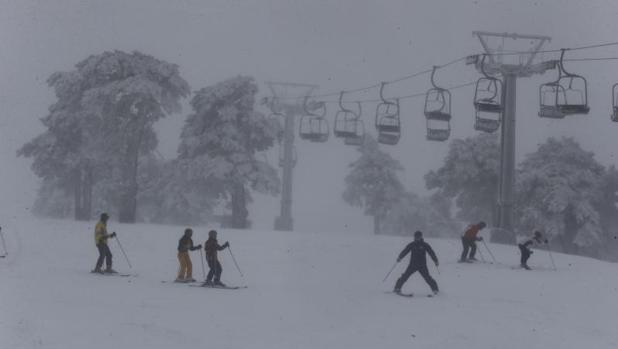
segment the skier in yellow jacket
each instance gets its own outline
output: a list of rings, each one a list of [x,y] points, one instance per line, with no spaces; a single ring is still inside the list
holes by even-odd
[[[110,250],[107,244],[107,239],[115,237],[117,233],[108,234],[107,229],[107,222],[110,216],[106,213],[102,213],[99,222],[96,224],[94,233],[95,243],[99,253],[95,268],[92,272],[101,273],[116,273],[116,271],[112,269],[112,255]],[[106,269],[101,271],[102,264],[105,259],[106,265]]]

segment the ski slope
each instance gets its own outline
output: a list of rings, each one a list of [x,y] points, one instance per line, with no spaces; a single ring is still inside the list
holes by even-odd
[[[138,274],[127,278],[89,274],[97,257],[92,235],[93,223],[28,219],[10,221],[3,226],[10,256],[0,260],[0,348],[218,348],[455,348],[545,348],[618,348],[618,281],[616,265],[585,258],[554,254],[559,271],[552,271],[549,258],[544,251],[537,251],[529,261],[534,271],[512,270],[519,257],[515,247],[490,245],[501,264],[456,264],[461,247],[458,240],[427,239],[441,260],[440,275],[432,265],[430,270],[442,290],[440,296],[406,298],[387,293],[405,267],[405,263],[399,264],[386,283],[380,282],[409,238],[330,233],[301,233],[219,230],[219,242],[229,240],[245,278],[239,276],[227,251],[222,251],[223,281],[231,285],[248,285],[249,289],[233,290],[206,289],[161,281],[174,279],[178,264],[175,249],[184,227],[109,224],[109,230],[117,232],[134,268],[129,269],[115,241],[110,241],[116,271]],[[429,288],[416,273],[404,287],[404,291],[427,295]],[[192,255],[195,278],[202,279],[200,253],[196,250]],[[196,244],[205,241],[207,229],[197,227],[194,234]]]

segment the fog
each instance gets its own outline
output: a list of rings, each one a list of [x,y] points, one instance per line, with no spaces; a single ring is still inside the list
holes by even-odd
[[[11,199],[13,205],[5,205],[4,217],[27,212],[34,201],[38,180],[29,169],[31,159],[15,158],[15,150],[43,130],[39,120],[56,99],[45,81],[53,72],[71,70],[75,64],[90,55],[109,50],[139,51],[178,65],[183,76],[195,90],[239,74],[250,74],[260,83],[262,96],[269,96],[265,80],[318,84],[318,95],[364,86],[418,72],[483,50],[471,31],[478,30],[546,35],[553,39],[546,47],[553,49],[616,41],[618,5],[615,1],[468,1],[378,1],[356,0],[318,1],[155,1],[149,0],[119,1],[1,1],[0,5],[0,132],[2,171],[0,194],[5,201]],[[587,150],[594,151],[603,165],[615,164],[614,150],[618,144],[615,127],[609,120],[611,105],[611,87],[618,79],[617,61],[569,62],[569,69],[588,78],[591,114],[557,121],[542,120],[538,116],[538,84],[555,78],[555,72],[518,81],[517,128],[517,159],[521,158],[549,136],[573,136]],[[340,199],[348,164],[357,157],[357,152],[334,140],[324,144],[306,143],[297,138],[298,163],[294,171],[293,214],[297,231],[354,230],[371,233],[370,218],[362,215],[362,210],[350,207]],[[429,170],[439,167],[449,145],[426,142],[422,98],[402,101],[402,138],[397,146],[383,147],[406,168],[403,178],[407,189],[426,195],[423,176]],[[474,90],[470,87],[453,91],[452,139],[474,135],[472,98]],[[172,115],[157,124],[160,153],[167,159],[175,156],[180,128],[190,109],[185,99],[182,113]],[[249,209],[254,228],[269,229],[279,212],[279,199],[255,195],[255,201]],[[472,67],[460,62],[439,71],[435,79],[445,87],[474,81],[479,75]],[[389,93],[400,95],[422,93],[430,87],[429,76],[425,76],[389,86]],[[616,46],[572,53],[572,58],[618,56]],[[364,108],[364,122],[372,126],[375,105]],[[376,89],[351,96],[350,100],[376,98]],[[277,153],[275,149],[268,154],[270,163],[277,165]],[[337,105],[329,104],[329,115],[331,119]]]

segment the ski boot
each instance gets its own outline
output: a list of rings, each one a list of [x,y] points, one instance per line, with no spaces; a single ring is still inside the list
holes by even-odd
[[[214,281],[213,285],[219,287],[227,287],[226,285],[219,280],[215,281]]]
[[[110,267],[107,267],[104,271],[104,273],[109,274],[117,274],[117,271],[116,271]]]
[[[101,274],[105,273],[99,268],[96,268],[92,270],[91,273],[96,273]]]
[[[396,287],[393,289],[393,293],[397,294],[401,294],[401,289]]]
[[[207,287],[212,287],[213,285],[212,281],[208,280],[207,280],[203,282],[202,286]]]
[[[521,267],[522,268],[527,270],[531,270],[531,268],[526,264],[522,264]]]

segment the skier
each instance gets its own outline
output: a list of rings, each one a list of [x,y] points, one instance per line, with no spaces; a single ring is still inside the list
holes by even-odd
[[[107,244],[107,239],[115,237],[117,233],[107,234],[107,222],[110,216],[106,213],[101,213],[99,222],[95,225],[95,232],[94,236],[95,240],[95,244],[98,250],[99,254],[96,264],[95,269],[91,272],[102,273],[118,273],[112,269],[112,255],[110,250]],[[101,269],[104,259],[106,263],[106,268],[103,272]]]
[[[520,266],[525,269],[530,270],[532,269],[526,264],[529,258],[533,252],[530,248],[532,246],[539,246],[543,243],[548,245],[548,240],[542,236],[541,232],[535,231],[533,236],[524,240],[523,242],[518,244],[521,253]]]
[[[427,266],[426,253],[428,253],[437,267],[439,264],[436,255],[430,245],[424,242],[421,231],[416,231],[414,234],[414,241],[407,245],[397,258],[397,262],[399,262],[410,252],[410,261],[409,265],[405,271],[397,281],[394,288],[393,292],[401,294],[401,289],[403,285],[414,272],[418,271],[432,290],[434,294],[437,294],[439,290],[436,282],[430,275]]]
[[[179,240],[177,249],[178,251],[178,258],[180,265],[178,274],[175,282],[193,282],[197,281],[192,277],[192,263],[188,251],[191,250],[192,251],[201,249],[202,245],[195,246],[193,245],[192,236],[193,232],[191,228],[186,228],[183,235]]]
[[[469,225],[464,234],[461,238],[463,250],[459,263],[465,262],[469,262],[478,261],[475,257],[476,251],[477,250],[476,241],[481,241],[484,239],[481,237],[477,237],[478,232],[486,227],[486,223],[482,221],[477,224]],[[468,256],[469,250],[470,252]]]
[[[226,285],[221,282],[220,279],[222,272],[222,267],[217,257],[218,252],[228,247],[229,247],[229,242],[225,242],[223,245],[219,245],[217,239],[217,232],[214,230],[210,230],[208,234],[209,239],[205,242],[204,247],[206,255],[207,264],[210,269],[205,282],[204,285],[209,286],[215,286],[226,287]],[[214,282],[212,281],[214,276]]]

